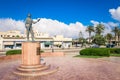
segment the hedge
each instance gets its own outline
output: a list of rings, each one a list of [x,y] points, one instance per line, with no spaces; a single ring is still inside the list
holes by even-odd
[[[6,55],[12,55],[17,54],[21,54],[21,50],[10,50],[6,52]]]
[[[6,55],[10,55],[21,54],[23,52],[20,50],[10,50],[6,52]],[[39,52],[43,53],[45,51],[42,50]]]
[[[120,54],[120,48],[109,48],[111,54]]]
[[[109,58],[110,54],[110,50],[106,48],[87,48],[85,49],[84,49],[80,51],[80,55],[95,56],[108,56]]]

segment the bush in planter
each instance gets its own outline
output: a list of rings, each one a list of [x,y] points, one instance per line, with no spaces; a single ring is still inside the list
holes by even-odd
[[[84,49],[80,51],[80,55],[93,56],[110,56],[110,52],[109,49],[105,48],[87,48],[85,49]]]
[[[40,53],[44,53],[44,51],[42,50],[40,50]]]
[[[20,50],[10,50],[6,52],[6,55],[10,55],[21,54],[23,52]],[[45,51],[41,50],[40,53],[43,53]]]
[[[109,48],[111,54],[120,54],[120,48]]]
[[[6,55],[12,55],[17,54],[21,54],[21,50],[10,50],[6,52]]]

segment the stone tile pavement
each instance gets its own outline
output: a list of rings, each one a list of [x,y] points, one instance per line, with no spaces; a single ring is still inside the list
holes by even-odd
[[[20,65],[20,60],[14,61],[6,61],[0,62],[0,80],[120,80],[120,63],[117,63],[102,59],[96,59],[80,58],[76,58],[69,55],[67,55],[63,57],[50,57],[44,58],[44,61],[48,64],[52,64],[50,65],[57,66],[55,65],[59,66],[59,71],[53,74],[44,76],[30,77],[26,77],[14,75],[12,72],[14,71],[16,67]]]

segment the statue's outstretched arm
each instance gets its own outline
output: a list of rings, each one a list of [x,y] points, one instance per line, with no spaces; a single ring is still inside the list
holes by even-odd
[[[41,19],[36,20],[38,21],[33,21],[33,25],[34,24],[40,21]]]

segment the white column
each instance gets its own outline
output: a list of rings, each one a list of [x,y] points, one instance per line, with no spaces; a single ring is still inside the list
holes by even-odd
[[[14,40],[14,43],[13,48],[16,49],[16,42]]]

